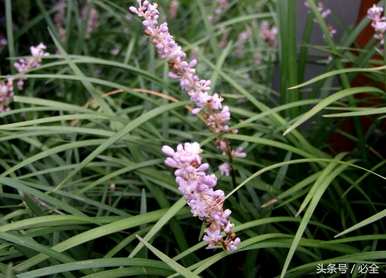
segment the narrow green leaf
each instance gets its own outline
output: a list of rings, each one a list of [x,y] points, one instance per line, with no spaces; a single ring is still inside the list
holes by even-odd
[[[385,217],[386,217],[386,209],[385,209],[380,212],[370,217],[363,220],[349,228],[334,236],[336,238],[351,232],[361,228],[372,223],[377,221]]]
[[[385,115],[386,113],[386,107],[378,108],[374,108],[368,107],[370,108],[362,108],[358,111],[349,112],[341,113],[337,113],[324,115],[324,117],[328,118],[335,117],[348,117],[363,116],[376,115],[380,114]]]
[[[51,266],[38,269],[31,271],[18,274],[18,278],[32,278],[39,277],[56,274],[87,269],[92,269],[108,267],[129,266],[136,266],[144,268],[154,268],[166,270],[169,268],[163,263],[155,260],[134,258],[130,259],[126,258],[103,258],[101,259],[93,259],[74,262],[56,265]]]
[[[386,70],[386,66],[379,66],[381,67],[363,68],[348,68],[340,69],[332,71],[319,75],[318,76],[298,85],[289,88],[287,89],[292,90],[307,86],[322,80],[344,73],[361,72],[376,72],[384,70]]]
[[[301,115],[283,134],[284,136],[286,135],[311,118],[321,111],[329,105],[343,98],[354,95],[354,94],[365,93],[382,93],[383,91],[379,89],[372,87],[358,87],[354,88],[351,88],[345,89],[334,94],[329,96],[321,101],[309,111]]]
[[[138,235],[137,237],[151,252],[168,265],[178,273],[181,275],[185,277],[191,278],[192,277],[199,278],[199,276],[195,274],[186,268],[179,264],[174,260],[163,253],[154,247],[149,243],[140,237]]]
[[[162,228],[171,219],[184,207],[186,203],[184,199],[180,198],[175,204],[171,206],[168,210],[157,222],[144,237],[143,240],[147,242],[151,240]],[[129,255],[129,258],[133,258],[142,248],[143,247],[142,240],[132,251]]]
[[[45,246],[38,243],[32,239],[24,236],[19,236],[8,233],[6,233],[0,232],[0,239],[20,246],[29,248],[35,251],[46,255],[60,262],[72,262],[73,260],[72,258],[66,255],[60,253],[51,249],[51,248]]]

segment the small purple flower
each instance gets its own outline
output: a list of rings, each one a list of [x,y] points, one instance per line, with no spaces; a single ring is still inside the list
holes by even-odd
[[[327,25],[328,29],[330,33],[331,37],[334,37],[337,32],[337,30],[331,25]]]
[[[227,246],[227,250],[231,252],[236,251],[241,241],[240,238],[236,237],[238,238],[236,238],[228,243]]]
[[[229,128],[228,124],[230,119],[230,113],[229,108],[228,106],[224,106],[220,112],[217,112],[209,115],[207,119],[207,125],[216,133],[228,132]]]
[[[90,38],[91,37],[91,33],[95,31],[95,30],[98,26],[99,22],[99,15],[97,9],[88,2],[87,2],[83,8],[81,12],[81,16],[82,20],[87,20],[86,23],[86,32],[85,36],[86,38]]]
[[[227,140],[221,139],[217,139],[216,141],[216,145],[218,149],[222,151],[223,154],[225,154],[229,152],[230,150],[229,142]]]
[[[371,25],[374,29],[375,33],[374,38],[375,38],[380,41],[383,46],[384,42],[384,34],[386,31],[386,19],[383,15],[383,8],[375,5],[374,5],[368,10],[367,14],[368,18],[372,21]]]
[[[115,47],[111,49],[110,53],[114,56],[116,56],[120,53],[121,49],[121,47],[115,46]]]
[[[377,32],[384,33],[386,30],[386,22],[384,21],[378,21],[374,23],[374,28]]]
[[[317,8],[323,18],[325,18],[331,14],[331,10],[330,9],[326,9],[324,8],[324,4],[321,2],[319,2],[317,6]],[[309,7],[309,6],[308,2],[304,2],[304,4],[308,9]]]
[[[223,11],[228,8],[229,4],[229,1],[227,0],[217,0],[216,2],[218,6],[218,8],[222,11]]]
[[[38,44],[40,45],[30,47],[31,57],[18,59],[14,64],[15,67],[18,72],[22,75],[23,75],[32,69],[37,68],[41,66],[42,58],[47,56],[50,54],[44,50],[46,50],[46,46],[42,43]],[[19,90],[23,90],[25,78],[23,76],[19,78],[18,77],[17,85]]]
[[[13,80],[9,78],[5,81],[0,81],[0,112],[6,112],[10,110],[9,107],[9,105],[12,101],[14,95],[13,88]]]
[[[252,31],[251,28],[247,27],[246,30],[240,33],[236,42],[236,48],[235,53],[237,57],[241,57],[244,55],[245,49],[245,45],[252,35]]]
[[[169,146],[163,146],[162,151],[167,157],[165,160],[165,164],[170,167],[176,169],[174,172],[179,191],[182,193],[191,209],[192,214],[208,224],[207,228],[204,235],[203,240],[208,243],[208,248],[214,248],[220,246],[224,247],[227,251],[235,251],[241,240],[233,234],[233,224],[231,224],[229,219],[231,212],[229,209],[223,210],[223,204],[225,200],[225,195],[223,191],[214,189],[217,183],[217,177],[213,174],[208,174],[209,165],[206,163],[202,163],[201,153],[202,151],[200,145],[196,142],[190,143],[179,144],[175,150]],[[226,234],[223,237],[222,233]]]
[[[271,25],[267,22],[269,21],[263,21],[260,26],[260,36],[269,46],[274,47],[277,45],[277,40],[278,30],[276,26],[269,26]]]
[[[321,2],[319,2],[317,6],[317,10],[318,10],[322,17],[326,19],[331,13],[331,10],[325,8],[323,3]],[[331,24],[327,24],[328,30],[332,38],[337,32],[337,30]],[[304,5],[309,8],[309,6],[308,2],[305,2]]]
[[[41,58],[49,55],[49,53],[45,52],[46,48],[46,46],[42,43],[38,44],[40,45],[35,46],[31,46],[30,49],[31,55],[36,58],[32,62],[32,67],[36,67],[40,66]]]
[[[218,241],[219,243],[222,239],[221,230],[217,229],[216,229],[212,231],[210,229],[206,229],[206,232],[203,238],[203,240],[207,242],[208,244],[208,249],[215,248],[217,247]]]
[[[239,147],[237,148],[233,150],[232,149],[231,155],[232,153],[232,157],[239,158],[245,158],[247,155],[243,148],[241,147]]]
[[[378,6],[374,4],[371,8],[368,9],[367,14],[368,18],[373,21],[380,21],[382,17],[383,13],[383,8]]]
[[[323,10],[321,11],[321,15],[324,19],[325,18],[331,14],[331,10],[329,9],[325,9],[327,10]]]
[[[219,170],[221,175],[225,176],[229,176],[230,175],[231,167],[229,163],[226,162],[220,165],[219,166]]]
[[[208,20],[213,23],[219,20],[229,7],[230,6],[229,1],[230,0],[216,0],[215,3],[215,7],[212,15],[209,15]]]

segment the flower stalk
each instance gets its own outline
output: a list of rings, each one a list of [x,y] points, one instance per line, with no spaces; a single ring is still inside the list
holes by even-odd
[[[210,131],[220,136],[215,145],[229,158],[228,172],[232,175],[232,183],[236,188],[236,178],[234,170],[231,165],[233,156],[237,157],[240,153],[245,154],[242,150],[232,150],[229,140],[220,138],[223,133],[234,133],[238,132],[228,126],[231,118],[230,108],[222,103],[224,99],[217,93],[211,95],[211,81],[200,78],[197,74],[197,59],[187,59],[187,55],[169,32],[167,22],[159,23],[159,15],[158,4],[149,1],[137,0],[137,7],[130,7],[129,10],[141,18],[145,33],[150,39],[160,57],[168,62],[170,68],[169,77],[179,81],[181,88],[187,93],[194,104],[192,115],[199,115],[204,121]],[[229,221],[230,210],[223,211],[224,192],[220,190],[213,191],[213,187],[218,183],[215,175],[207,175],[208,164],[201,164],[201,149],[198,143],[187,143],[178,145],[176,152],[170,146],[165,146],[161,149],[168,157],[165,162],[170,168],[178,168],[175,172],[177,185],[192,209],[193,214],[208,223],[204,240],[208,242],[208,247],[212,248],[221,245],[227,250],[232,251],[236,249],[240,239],[233,236],[232,226]],[[222,231],[226,234],[224,239],[221,235]]]

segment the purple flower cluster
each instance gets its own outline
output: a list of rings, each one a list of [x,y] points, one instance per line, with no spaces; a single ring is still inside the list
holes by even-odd
[[[331,13],[331,10],[327,8],[328,9],[325,9],[323,3],[321,2],[319,2],[317,7],[318,9],[318,10],[323,18],[327,18]]]
[[[239,158],[244,158],[246,157],[246,153],[242,147],[237,147],[237,148],[231,151],[232,157]]]
[[[176,42],[173,36],[169,33],[168,26],[166,22],[159,24],[159,13],[157,3],[151,3],[148,1],[137,0],[139,7],[130,7],[130,11],[143,18],[143,25],[145,28],[145,32],[151,39],[151,41],[155,46],[160,57],[168,62],[171,70],[169,74],[171,78],[179,81],[182,89],[190,96],[191,100],[195,103],[195,107],[192,111],[193,115],[203,111],[203,117],[206,121],[207,126],[215,133],[228,132],[229,130],[230,111],[228,106],[222,106],[223,98],[216,94],[210,95],[211,85],[210,80],[200,79],[196,72],[197,59],[187,60],[187,54],[183,50]]]
[[[50,54],[44,50],[46,50],[46,46],[42,43],[38,44],[40,45],[30,47],[31,57],[18,59],[14,64],[15,67],[18,72],[23,75],[24,74],[30,70],[36,68],[40,66],[42,61],[42,58],[49,55]],[[17,85],[20,90],[23,89],[24,85],[25,78],[21,76],[18,80]]]
[[[219,20],[220,18],[230,6],[229,1],[230,0],[216,0],[215,2],[215,6],[214,10],[213,15],[210,15],[208,19],[209,19],[210,22],[215,22]]]
[[[374,37],[381,42],[382,46],[384,43],[384,34],[386,31],[386,17],[383,16],[384,12],[383,13],[383,8],[375,5],[374,5],[368,10],[367,14],[368,18],[372,21],[371,26],[375,29],[375,33]]]
[[[229,251],[235,251],[241,240],[234,234],[233,229],[234,225],[230,223],[229,217],[232,211],[228,209],[224,210],[223,205],[225,200],[223,191],[214,189],[217,183],[217,177],[213,174],[208,174],[209,165],[206,163],[202,163],[201,153],[202,151],[199,144],[195,142],[189,143],[179,144],[175,150],[168,146],[163,146],[162,151],[167,157],[164,163],[168,166],[175,169],[176,182],[180,191],[184,196],[191,209],[192,214],[201,220],[206,222],[207,226],[203,239],[208,243],[208,248],[214,248],[220,246]],[[225,236],[221,235],[224,231]]]
[[[54,16],[53,20],[56,27],[57,27],[60,39],[63,41],[65,38],[66,33],[64,24],[66,15],[66,4],[65,0],[60,0],[55,4],[54,9],[57,11]]]
[[[14,95],[13,88],[13,83],[12,79],[7,79],[7,81],[6,82],[0,81],[0,112],[4,112],[9,111],[9,104],[10,104],[12,100]]]
[[[230,155],[234,158],[245,158],[246,156],[246,154],[243,148],[241,147],[239,147],[233,150],[231,149],[230,148],[228,141],[222,139],[218,139],[216,142],[216,145],[218,149],[222,151],[224,155],[230,153]]]
[[[97,9],[88,1],[83,8],[81,12],[81,16],[82,20],[86,21],[86,32],[85,36],[86,38],[90,38],[91,37],[91,33],[95,31],[95,30],[98,26],[99,22],[99,15]]]
[[[245,49],[245,45],[252,35],[252,31],[250,27],[247,27],[245,31],[241,32],[238,36],[238,38],[236,42],[236,49],[235,53],[237,57],[241,57],[244,55]]]
[[[80,12],[80,16],[81,20],[85,23],[86,30],[85,31],[85,36],[88,40],[91,36],[92,32],[94,32],[97,27],[99,23],[99,15],[97,10],[92,4],[89,0],[84,3]],[[61,40],[64,40],[66,35],[65,22],[67,2],[66,0],[58,0],[54,7],[57,12],[56,13],[53,20],[58,30],[59,36]]]
[[[322,17],[326,19],[331,13],[331,9],[325,8],[323,3],[321,2],[319,2],[317,6],[317,8]],[[327,24],[328,29],[331,35],[332,38],[336,33],[337,32],[335,28],[331,24]],[[309,4],[306,2],[305,1],[304,5],[309,8]]]
[[[269,46],[274,47],[277,45],[277,40],[278,28],[275,26],[269,26],[271,25],[267,22],[269,21],[263,21],[260,26],[260,36]]]

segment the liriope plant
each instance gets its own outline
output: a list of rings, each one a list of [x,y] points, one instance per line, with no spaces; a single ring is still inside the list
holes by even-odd
[[[143,36],[143,30],[136,31],[136,16],[127,12],[127,3],[102,0],[58,3],[32,2],[34,16],[28,24],[21,24],[28,6],[17,10],[17,1],[5,0],[6,46],[0,45],[1,64],[1,88],[6,94],[4,107],[10,108],[0,114],[0,147],[2,172],[0,176],[0,274],[6,277],[37,277],[45,276],[72,277],[182,276],[223,277],[238,275],[245,277],[302,277],[315,274],[327,267],[332,271],[348,267],[359,274],[359,266],[382,273],[385,256],[384,196],[385,161],[377,141],[382,143],[382,119],[385,113],[383,105],[355,107],[349,98],[364,92],[378,99],[384,98],[384,89],[371,86],[353,88],[350,82],[359,72],[377,84],[384,79],[384,61],[370,58],[382,46],[377,38],[362,50],[351,48],[357,36],[370,21],[366,18],[352,30],[341,30],[332,38],[330,26],[340,25],[325,22],[327,6],[322,9],[318,1],[307,1],[309,12],[305,33],[320,25],[328,46],[309,46],[307,33],[299,46],[295,40],[295,1],[180,1],[176,12],[165,13],[182,53],[190,53],[199,63],[186,66],[212,82],[201,107],[193,100],[184,101],[183,89],[170,82],[169,73],[174,67],[155,57],[159,49],[150,45],[151,36]],[[27,54],[28,46],[44,42],[50,55],[39,57],[39,67],[20,72],[15,71],[16,56]],[[376,119],[360,138],[337,128],[336,120],[370,115]],[[330,151],[327,136],[333,130],[346,137],[355,147],[352,151],[337,154]],[[232,113],[227,123],[229,132],[217,132],[207,125],[210,113],[221,113],[226,105]],[[303,74],[309,62],[326,64],[326,73],[309,80]],[[215,142],[220,139],[246,149],[232,148],[230,153],[243,153],[226,158]],[[306,53],[313,47],[328,53],[321,62]],[[280,99],[271,82],[276,72],[282,76]],[[214,166],[227,160],[228,166],[218,169],[231,177],[220,175]],[[207,107],[212,95],[221,109]],[[162,0],[158,8],[163,12],[172,4]],[[83,8],[90,5],[90,14],[83,19]],[[173,177],[165,167],[165,163],[177,171]],[[17,80],[24,80],[23,90],[17,90]],[[203,224],[192,216],[192,212],[204,220]],[[190,212],[181,193],[192,206]],[[206,251],[208,244],[212,247],[224,247]],[[232,180],[230,164],[236,174]],[[172,74],[171,78],[181,80],[180,76]],[[210,94],[214,88],[222,94]],[[332,82],[336,77],[344,82]]]

